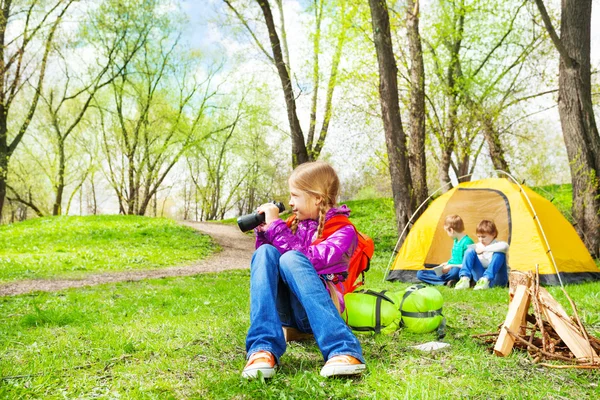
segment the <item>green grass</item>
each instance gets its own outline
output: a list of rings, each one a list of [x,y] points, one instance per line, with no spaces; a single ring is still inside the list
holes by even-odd
[[[0,226],[0,282],[28,279],[58,277],[79,277],[92,272],[102,272],[159,268],[201,259],[213,251],[214,245],[211,239],[190,228],[181,226],[171,220],[133,216],[92,216],[88,217],[53,217],[34,219],[9,225]]]
[[[450,348],[436,353],[422,353],[409,347],[435,339],[433,334],[418,335],[400,330],[389,336],[359,336],[368,365],[368,373],[357,379],[326,379],[318,376],[323,360],[314,342],[291,343],[282,359],[279,373],[268,382],[242,380],[240,373],[245,361],[245,336],[249,323],[249,270],[241,270],[203,275],[112,284],[64,291],[0,298],[0,398],[30,398],[239,399],[436,399],[459,398],[482,399],[597,399],[600,395],[600,371],[548,369],[531,364],[525,352],[517,351],[504,359],[491,355],[488,346],[470,335],[497,331],[507,313],[508,291],[501,289],[473,292],[440,288],[445,300],[444,312],[448,321],[447,338]],[[376,240],[377,253],[367,277],[367,287],[401,291],[409,285],[382,281],[396,239],[391,199],[349,202],[356,226]],[[600,282],[566,287],[590,333],[600,338]],[[551,293],[568,309],[568,303],[558,288],[550,288]]]
[[[573,219],[571,214],[572,200],[572,184],[555,184],[554,185],[550,185],[538,187],[533,187],[532,190],[533,190],[553,203],[570,222],[573,223]]]
[[[448,320],[448,341],[452,348],[435,354],[418,352],[409,346],[435,339],[432,334],[416,335],[401,330],[390,336],[360,336],[369,371],[361,378],[350,380],[340,379],[326,380],[318,375],[323,362],[315,343],[291,343],[281,361],[281,369],[271,382],[247,382],[239,377],[244,363],[244,340],[249,321],[248,297],[249,271],[243,270],[224,273],[103,285],[97,287],[10,297],[0,299],[0,392],[0,398],[117,398],[280,399],[482,398],[597,398],[599,372],[544,369],[531,364],[524,353],[516,352],[506,358],[495,357],[472,334],[495,331],[507,312],[507,292],[500,289],[478,292],[441,289],[446,301],[444,310]],[[568,289],[583,313],[600,310],[600,284],[586,284]],[[400,291],[407,285],[390,283],[376,285],[382,277],[382,266],[378,265],[368,276],[370,285]],[[600,327],[597,320],[589,332],[598,336]],[[551,291],[561,299],[554,287]]]

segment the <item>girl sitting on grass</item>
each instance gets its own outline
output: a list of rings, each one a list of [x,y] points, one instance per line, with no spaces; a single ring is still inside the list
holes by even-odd
[[[346,206],[336,207],[339,185],[338,176],[329,164],[317,161],[302,164],[295,169],[289,179],[290,205],[295,216],[291,227],[278,217],[278,207],[271,203],[262,204],[257,211],[265,214],[265,223],[256,229],[256,249],[251,262],[250,295],[250,327],[246,337],[247,363],[242,373],[243,378],[254,378],[261,374],[266,378],[272,377],[279,362],[286,349],[283,327],[294,328],[303,333],[312,333],[326,362],[320,373],[324,377],[361,374],[365,367],[360,343],[342,319],[334,301],[343,309],[343,298],[329,281],[342,279],[357,244],[357,233],[352,225],[343,226],[317,245],[312,242],[322,237],[325,221],[336,215],[349,215],[350,211]]]

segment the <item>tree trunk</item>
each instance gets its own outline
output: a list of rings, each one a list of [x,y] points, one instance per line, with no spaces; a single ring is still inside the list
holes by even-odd
[[[415,204],[419,205],[428,198],[426,170],[425,143],[425,75],[421,39],[419,31],[419,0],[407,0],[407,27],[410,55],[411,60],[410,67],[411,90],[410,91],[410,118],[409,155],[410,169],[414,193]]]
[[[439,183],[442,188],[442,193],[444,193],[451,189],[449,171],[451,164],[451,156],[455,148],[457,109],[457,104],[456,94],[453,87],[454,81],[449,69],[448,75],[449,87],[448,85],[447,101],[448,103],[446,116],[445,131],[442,136],[440,143],[442,154],[440,160],[439,172],[438,173]]]
[[[9,157],[0,157],[0,224],[2,221],[2,212],[7,192],[7,185],[8,165]],[[6,122],[0,117],[0,154],[6,154],[6,129],[2,127],[2,122]],[[2,108],[0,104],[0,113],[3,107]]]
[[[414,208],[414,200],[412,196],[413,191],[406,146],[406,138],[402,125],[399,107],[397,79],[397,67],[394,55],[390,31],[389,15],[386,2],[381,0],[369,0],[373,33],[379,69],[379,82],[380,101],[388,155],[392,189],[398,232],[402,232],[409,220]]]
[[[596,257],[600,255],[600,239],[599,235],[600,221],[600,191],[598,182],[600,170],[600,140],[593,110],[591,92],[590,46],[592,0],[563,0],[561,11],[561,37],[558,37],[551,23],[542,0],[535,0],[546,27],[560,55],[559,74],[559,90],[558,105],[563,135],[569,160],[573,190],[573,215],[575,228],[584,241],[589,251]]]
[[[442,193],[447,192],[451,187],[447,184],[451,182],[449,172],[451,165],[451,155],[453,150],[453,146],[450,146],[442,148],[442,153],[440,158],[439,165],[438,177],[440,184],[442,186]]]
[[[135,180],[135,173],[134,169],[135,161],[133,154],[127,155],[128,163],[128,189],[127,208],[126,212],[128,215],[132,215],[136,214],[136,202],[138,194],[136,185]]]
[[[294,168],[298,165],[310,161],[304,140],[304,136],[297,116],[295,99],[289,74],[282,54],[281,45],[274,23],[273,18],[268,0],[257,0],[262,10],[268,30],[272,50],[277,69],[283,88],[288,118],[291,132],[292,146],[292,165]]]
[[[492,120],[489,115],[483,115],[481,119],[483,132],[486,143],[488,147],[491,160],[495,169],[510,173],[510,169],[504,155],[504,150],[500,141],[500,136],[495,128]]]
[[[56,216],[61,215],[62,211],[62,201],[65,185],[65,156],[64,141],[59,138],[58,147],[58,154],[59,158],[58,173],[56,187],[56,192],[55,201],[53,207],[53,213],[52,215]]]
[[[600,141],[593,111],[591,93],[590,44],[591,13],[592,1],[587,0],[562,1],[561,34],[561,41],[568,52],[572,62],[567,62],[561,57],[559,69],[559,99],[558,103],[562,129],[570,164],[573,188],[573,215],[576,222],[575,228],[584,239],[590,252],[596,256],[600,255],[600,239],[599,235],[600,221],[600,194],[598,180],[600,169]]]

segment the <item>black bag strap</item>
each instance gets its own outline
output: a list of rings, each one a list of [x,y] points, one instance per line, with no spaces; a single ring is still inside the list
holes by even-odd
[[[402,310],[403,304],[406,298],[416,291],[425,288],[426,285],[418,284],[408,288],[404,294],[400,306],[400,312],[403,317],[416,318],[430,318],[438,316],[442,316],[442,320],[439,325],[437,329],[437,337],[439,341],[444,338],[446,334],[446,319],[442,312],[442,308],[433,311],[423,312],[410,312]],[[402,318],[400,326],[404,326],[404,321]]]
[[[356,293],[363,293],[371,295],[387,301],[393,304],[394,302],[387,296],[385,294],[387,291],[388,290],[384,290],[380,292],[377,292],[370,289],[366,289],[368,290],[363,290],[355,292]]]
[[[381,305],[383,300],[387,301],[393,304],[395,303],[387,296],[384,294],[388,291],[385,290],[378,292],[368,289],[354,292],[355,293],[362,293],[370,295],[376,297],[375,312],[375,327],[358,327],[350,326],[353,330],[366,332],[369,331],[373,331],[377,334],[381,333]]]
[[[407,289],[403,296],[399,309],[402,313],[402,310],[403,304],[407,297],[413,293],[415,291],[425,288],[425,285],[419,284],[411,286]]]

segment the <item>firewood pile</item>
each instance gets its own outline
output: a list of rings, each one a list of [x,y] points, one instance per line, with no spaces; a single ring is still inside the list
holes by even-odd
[[[579,317],[575,304],[563,288],[563,292],[567,298],[573,311],[573,317],[569,316],[560,304],[552,297],[548,291],[539,285],[539,274],[511,272],[510,281],[510,296],[511,300],[505,321],[500,327],[500,332],[473,336],[483,339],[487,343],[494,343],[494,353],[499,356],[508,356],[514,347],[525,350],[529,353],[534,363],[553,368],[573,368],[600,369],[600,340],[588,334]],[[545,361],[558,360],[569,364],[550,364]]]

